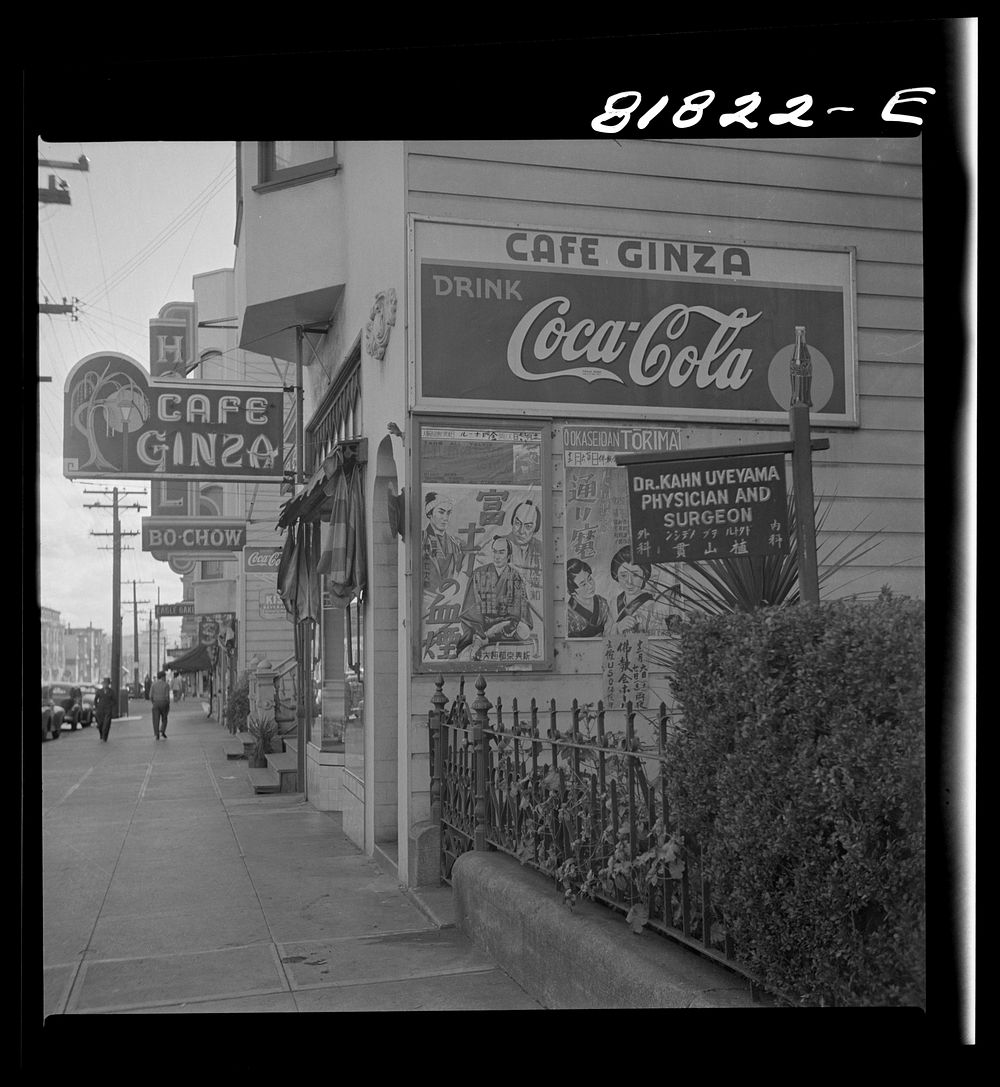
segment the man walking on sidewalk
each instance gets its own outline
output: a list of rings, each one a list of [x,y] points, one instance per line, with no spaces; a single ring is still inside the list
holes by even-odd
[[[110,677],[105,677],[101,688],[96,691],[94,703],[94,712],[98,727],[98,731],[102,742],[107,742],[112,715],[115,710],[117,702],[117,693],[112,689]]]
[[[166,671],[159,671],[150,688],[150,697],[152,704],[152,717],[155,739],[159,740],[161,733],[166,739],[166,729],[171,697],[170,687],[166,680]]]

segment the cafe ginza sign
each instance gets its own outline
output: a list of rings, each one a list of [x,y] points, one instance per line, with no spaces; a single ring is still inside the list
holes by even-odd
[[[732,244],[714,238],[680,239],[624,237],[418,220],[414,222],[415,306],[417,317],[418,401],[424,407],[495,407],[499,403],[527,411],[647,417],[652,409],[664,420],[784,423],[790,399],[789,368],[796,324],[806,326],[812,362],[812,418],[816,425],[857,425],[854,258],[851,250],[805,250]]]
[[[121,480],[183,479],[254,482],[283,480],[283,394],[280,387],[224,385],[198,381],[154,379],[139,363],[124,354],[101,352],[78,361],[65,380],[63,473],[67,478]]]

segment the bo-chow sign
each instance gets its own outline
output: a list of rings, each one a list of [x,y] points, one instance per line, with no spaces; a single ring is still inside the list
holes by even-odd
[[[806,250],[740,245],[707,238],[694,240],[629,237],[415,220],[413,233],[418,404],[431,408],[512,406],[525,411],[648,417],[650,410],[663,420],[785,423],[790,399],[789,367],[796,325],[805,325],[813,365],[812,417],[820,425],[857,425],[854,262],[850,250]]]
[[[226,385],[195,381],[154,379],[136,361],[123,354],[101,351],[79,361],[66,378],[64,404],[64,475],[68,478],[99,479],[181,479],[247,481],[281,481],[283,477],[283,394],[279,387]]]

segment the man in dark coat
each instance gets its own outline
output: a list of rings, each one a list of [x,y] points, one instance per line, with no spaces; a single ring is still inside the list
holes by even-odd
[[[159,741],[161,734],[166,739],[166,730],[171,698],[170,687],[166,679],[166,671],[159,671],[156,680],[152,682],[150,690],[150,699],[152,703],[152,720],[155,739]]]
[[[115,711],[117,703],[117,693],[111,686],[110,677],[105,677],[101,688],[96,691],[94,702],[94,713],[97,723],[99,734],[102,742],[107,742],[112,716]]]

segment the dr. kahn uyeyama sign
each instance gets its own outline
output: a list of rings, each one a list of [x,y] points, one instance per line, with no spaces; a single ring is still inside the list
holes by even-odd
[[[687,240],[574,233],[413,219],[415,313],[416,402],[427,409],[515,408],[529,412],[648,417],[650,411],[667,420],[786,424],[790,393],[789,368],[796,324],[806,326],[812,362],[812,419],[816,425],[857,425],[855,285],[852,250],[806,250],[732,244],[712,239]]]
[[[141,522],[142,550],[152,552],[184,553],[212,555],[243,550],[246,544],[247,526],[246,521],[222,518],[168,518],[142,517]]]
[[[80,360],[66,378],[64,404],[64,476],[73,479],[185,479],[259,482],[283,480],[283,395],[281,387],[226,385],[198,381],[156,380],[132,358],[115,352],[99,352]]]

